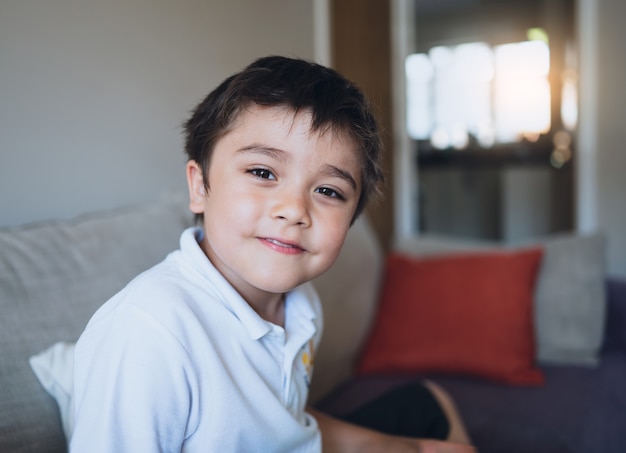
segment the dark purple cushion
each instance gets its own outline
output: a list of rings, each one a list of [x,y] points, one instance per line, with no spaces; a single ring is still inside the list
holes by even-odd
[[[450,393],[457,404],[469,431],[480,452],[535,453],[573,452],[580,453],[623,453],[626,445],[626,374],[626,354],[618,352],[601,353],[600,364],[595,368],[571,366],[542,366],[546,377],[546,383],[543,387],[533,388],[510,387],[488,383],[484,381],[443,377],[435,380]]]
[[[598,453],[623,453],[626,443],[626,355],[620,352],[606,352],[601,355],[600,364],[596,367],[568,366],[544,366],[546,384],[540,387],[514,387],[470,377],[452,376],[429,376],[451,395],[457,406],[473,442],[481,453]],[[319,409],[333,415],[340,416],[379,396],[385,392],[419,377],[390,376],[356,378],[341,386],[320,404]]]
[[[605,332],[605,340],[603,348],[606,351],[619,351],[626,352],[626,279],[608,278],[606,283],[607,293],[607,314]]]

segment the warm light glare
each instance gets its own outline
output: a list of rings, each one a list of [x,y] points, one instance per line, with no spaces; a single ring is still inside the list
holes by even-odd
[[[570,130],[574,130],[576,127],[578,119],[578,103],[576,79],[574,74],[566,72],[563,78],[562,92],[561,115],[564,127]]]
[[[529,41],[542,41],[547,44],[549,43],[548,35],[544,29],[536,27],[527,30],[527,37]]]
[[[499,46],[495,48],[495,113],[496,131],[498,140],[504,142],[517,140],[522,137],[532,139],[543,133],[548,132],[550,127],[550,87],[548,79],[549,67],[549,49],[544,41],[529,41],[525,42]]]
[[[496,80],[495,89],[496,103],[495,110],[497,139],[502,142],[514,141],[521,137],[532,137],[548,131],[550,126],[550,87],[547,80],[538,78],[501,77]]]

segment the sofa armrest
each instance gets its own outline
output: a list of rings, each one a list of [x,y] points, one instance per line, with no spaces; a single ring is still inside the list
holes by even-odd
[[[607,309],[607,313],[605,333],[605,340],[603,348],[604,351],[617,351],[626,352],[626,279],[614,277],[610,277],[606,279]]]

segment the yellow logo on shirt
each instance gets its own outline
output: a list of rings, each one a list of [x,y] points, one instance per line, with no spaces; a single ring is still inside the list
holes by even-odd
[[[314,361],[314,343],[313,339],[310,339],[308,345],[304,349],[301,357],[302,363],[304,366],[307,374],[306,378],[307,386],[310,386],[312,376]]]

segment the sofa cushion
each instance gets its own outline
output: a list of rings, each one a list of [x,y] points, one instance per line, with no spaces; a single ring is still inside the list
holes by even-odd
[[[482,453],[543,453],[566,452],[589,453],[622,453],[626,444],[626,366],[626,356],[619,352],[602,353],[597,367],[573,365],[542,365],[546,383],[543,387],[530,389],[517,387],[493,386],[477,380],[459,379],[455,377],[433,377],[434,381],[449,392],[461,413],[478,451]]]
[[[570,234],[558,234],[539,240],[527,240],[522,246],[542,246],[545,252],[535,295],[535,328],[537,344],[537,359],[544,364],[561,364],[596,365],[604,334],[606,305],[605,276],[605,236],[600,233],[586,235]],[[521,244],[505,246],[486,241],[473,241],[447,237],[425,237],[398,240],[394,247],[416,256],[431,256],[469,251],[490,253],[495,250],[512,250]]]
[[[65,437],[69,440],[73,431],[74,421],[74,406],[73,383],[74,358],[75,342],[58,342],[40,353],[29,358],[30,365],[38,380],[46,391],[53,397],[58,406]]]
[[[605,238],[600,235],[586,236],[562,235],[543,242],[546,253],[536,294],[535,317],[538,346],[538,360],[545,364],[566,364],[597,365],[604,335],[606,306],[605,277]]]
[[[94,311],[137,274],[163,259],[168,252],[177,248],[179,235],[193,220],[181,197],[168,197],[159,202],[80,217],[72,220],[43,222],[22,227],[0,229],[0,343],[2,347],[0,366],[0,383],[3,390],[0,408],[0,451],[65,451],[65,441],[56,404],[39,383],[29,366],[28,358],[56,342],[76,340]]]
[[[358,367],[359,374],[403,374],[433,372],[458,373],[488,378],[512,384],[539,384],[543,382],[541,371],[535,367],[535,346],[532,315],[533,296],[536,278],[543,253],[540,248],[512,252],[472,253],[420,259],[393,253],[388,257],[381,302],[375,324]]]

